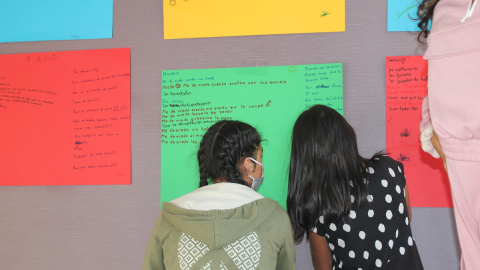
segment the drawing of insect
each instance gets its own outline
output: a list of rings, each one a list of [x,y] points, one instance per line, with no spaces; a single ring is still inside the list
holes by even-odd
[[[404,161],[409,161],[410,159],[410,158],[405,156],[400,153],[398,158],[396,159],[403,162]]]
[[[409,137],[411,132],[407,129],[406,129],[402,130],[402,131],[400,135],[402,137]]]
[[[289,67],[288,68],[288,72],[293,74],[292,75],[293,77],[294,72],[298,71],[297,67],[295,66],[291,66]]]
[[[330,12],[328,11],[322,11],[322,14],[319,16],[324,17],[330,14]]]

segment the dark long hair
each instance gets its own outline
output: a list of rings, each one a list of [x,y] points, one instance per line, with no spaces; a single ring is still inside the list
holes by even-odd
[[[207,185],[213,180],[217,179],[221,179],[229,182],[242,184],[248,186],[247,182],[243,180],[238,168],[244,157],[253,157],[259,149],[261,139],[256,129],[249,125],[239,121],[224,120],[216,123],[209,128],[203,137],[197,154],[200,176],[200,187]]]
[[[365,171],[364,166],[366,159],[360,156],[358,152],[355,132],[345,119],[335,110],[323,105],[315,105],[301,114],[298,118],[293,129],[287,202],[287,211],[291,220],[294,233],[295,242],[299,243],[306,233],[308,241],[308,228],[323,214],[325,222],[338,221],[350,213],[352,208],[351,195],[355,197],[355,201],[359,207],[366,201],[367,193],[366,185],[363,180]]]
[[[429,34],[429,24],[433,17],[434,8],[435,8],[439,0],[424,0],[419,4],[417,12],[417,16],[418,16],[417,20],[419,20],[418,26],[421,30],[421,31],[418,36],[418,38],[419,42],[421,38],[427,38]]]

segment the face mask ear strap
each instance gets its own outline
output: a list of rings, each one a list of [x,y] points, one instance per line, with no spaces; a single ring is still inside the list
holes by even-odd
[[[246,175],[253,180],[255,179],[251,176],[249,174],[246,170],[242,162],[242,167]]]
[[[250,159],[259,165],[263,167],[263,164],[259,162],[253,158],[249,157],[249,159]]]
[[[262,173],[261,177],[265,176],[264,175],[264,171],[263,164],[250,157],[249,156],[250,159],[262,167]],[[253,179],[255,178],[251,177],[249,178]]]

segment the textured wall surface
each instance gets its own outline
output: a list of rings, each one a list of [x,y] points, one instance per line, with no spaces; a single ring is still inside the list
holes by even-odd
[[[361,154],[368,157],[385,146],[385,56],[422,55],[426,47],[416,42],[416,33],[403,32],[391,33],[386,31],[387,1],[346,1],[346,32],[172,40],[163,40],[162,0],[141,0],[137,1],[114,0],[114,39],[12,43],[0,43],[0,54],[131,47],[132,186],[48,186],[0,187],[0,269],[26,270],[31,269],[140,269],[151,230],[159,211],[160,195],[161,70],[166,69],[218,68],[253,66],[310,64],[342,62],[344,70],[344,114],[357,132]],[[452,208],[414,208],[413,213],[413,232],[426,269],[447,270],[458,269],[459,252],[455,234]],[[308,244],[297,246],[297,269],[312,269]]]

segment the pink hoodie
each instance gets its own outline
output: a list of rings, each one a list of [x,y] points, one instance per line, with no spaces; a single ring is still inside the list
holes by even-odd
[[[432,27],[428,40],[428,49],[424,56],[428,61],[428,102],[424,102],[423,118],[421,126],[422,132],[428,127],[429,117],[440,140],[444,154],[451,159],[469,161],[480,161],[480,8],[474,8],[480,0],[476,0],[472,7],[470,0],[440,0],[435,8]]]

